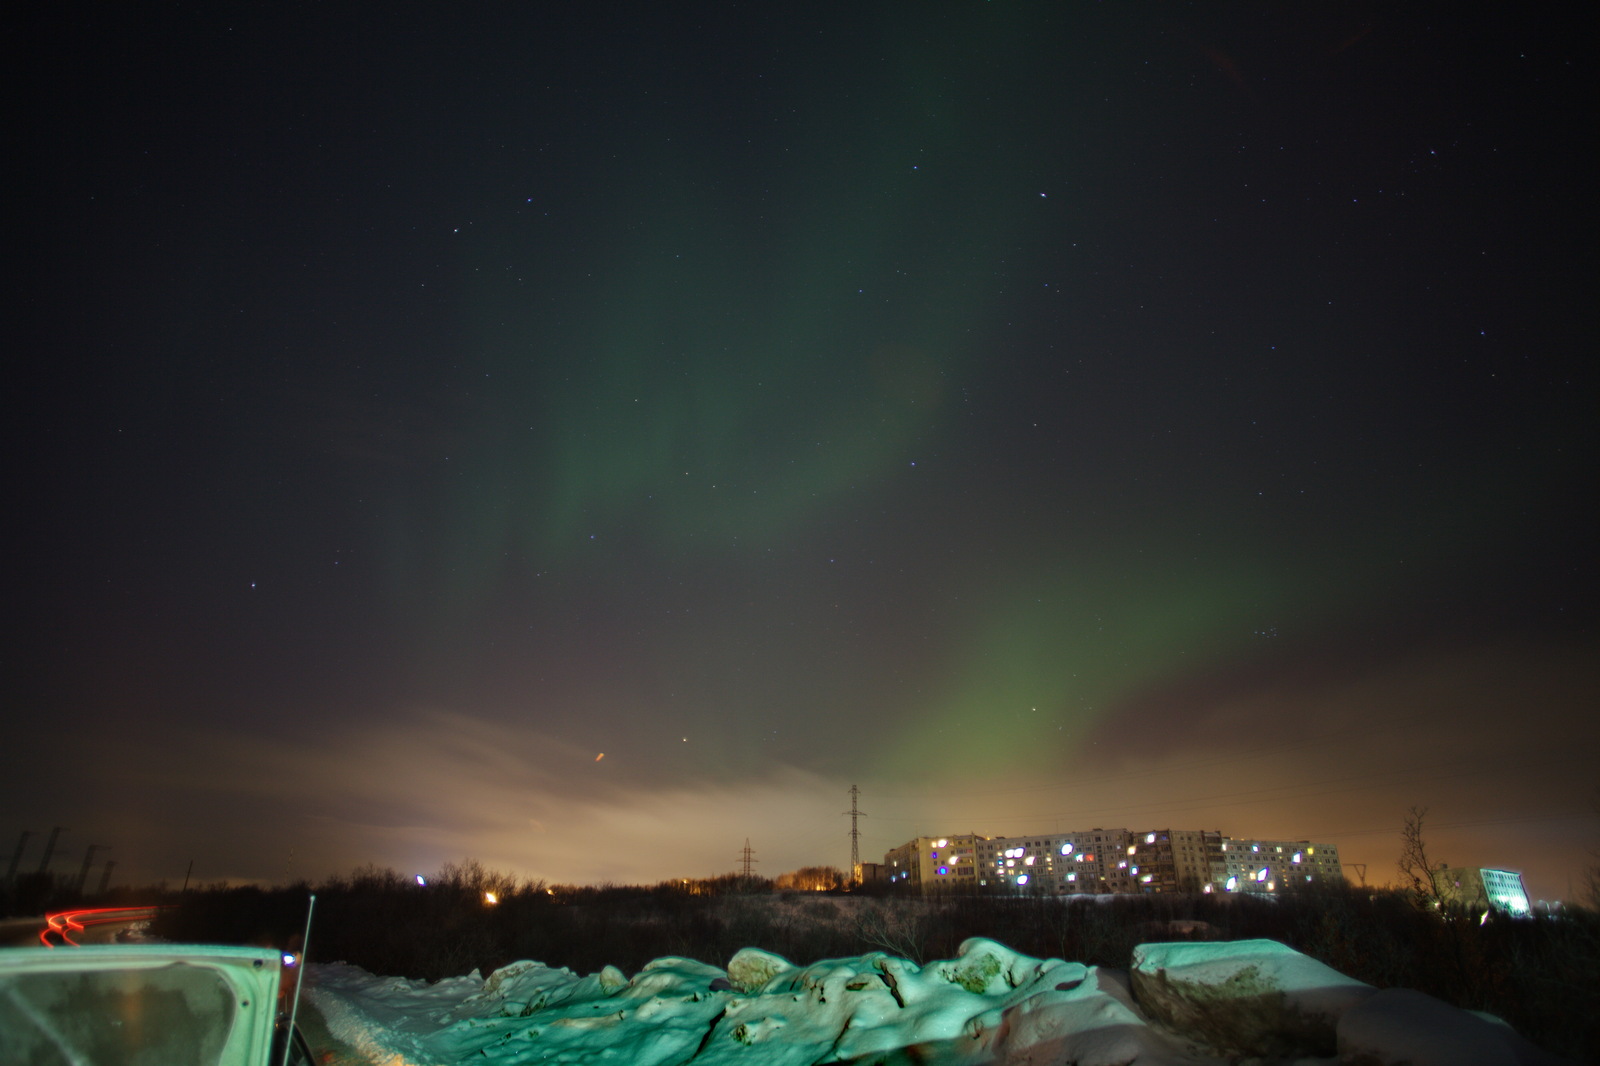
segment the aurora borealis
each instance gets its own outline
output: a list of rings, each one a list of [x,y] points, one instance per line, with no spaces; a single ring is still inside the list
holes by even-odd
[[[125,877],[316,878],[367,862],[426,870],[462,856],[551,881],[645,880],[724,873],[748,837],[765,873],[848,860],[847,788],[861,786],[865,859],[918,834],[1167,825],[1333,842],[1376,883],[1391,877],[1403,811],[1426,804],[1447,861],[1522,869],[1535,896],[1567,896],[1600,839],[1593,780],[1596,696],[1592,208],[1578,138],[1594,88],[1577,16],[1283,5],[968,4],[416,9],[389,15],[307,4],[29,13],[18,296],[27,331],[5,400],[9,449],[7,743],[0,761],[1,832],[65,825],[64,863],[105,842]]]

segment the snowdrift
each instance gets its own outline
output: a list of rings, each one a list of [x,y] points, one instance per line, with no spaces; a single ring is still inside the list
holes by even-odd
[[[584,977],[535,962],[518,962],[490,974],[426,982],[377,977],[341,963],[310,967],[308,994],[335,1037],[381,1066],[453,1066],[460,1063],[614,1063],[638,1066],[749,1064],[792,1066],[828,1063],[973,1065],[985,1063],[1091,1066],[1177,1066],[1251,1055],[1257,1062],[1362,1066],[1510,1064],[1559,1064],[1497,1021],[1460,1010],[1416,992],[1377,991],[1272,941],[1142,945],[1129,972],[1021,955],[991,940],[970,939],[953,959],[921,965],[880,953],[799,966],[752,947],[736,953],[725,970],[685,958],[657,958],[630,979],[612,967]]]

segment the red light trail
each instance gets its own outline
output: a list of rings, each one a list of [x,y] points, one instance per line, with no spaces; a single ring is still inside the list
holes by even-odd
[[[80,933],[89,926],[146,919],[153,917],[159,907],[121,907],[111,908],[77,909],[46,914],[46,926],[39,934],[41,945],[51,948],[58,946],[50,940],[52,935],[58,936],[64,945],[79,946],[69,933]]]

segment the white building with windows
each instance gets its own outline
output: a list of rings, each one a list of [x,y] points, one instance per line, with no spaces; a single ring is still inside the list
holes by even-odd
[[[918,837],[886,853],[884,867],[887,881],[923,892],[946,890],[1010,890],[1052,895],[1122,893],[1235,892],[1271,894],[1312,885],[1344,882],[1335,844],[1225,837],[1217,830],[1158,829],[1137,831],[1096,827],[1090,830],[993,837],[974,833],[945,837]]]
[[[979,885],[986,888],[1011,887],[1049,894],[1101,893],[1130,891],[1133,883],[1122,858],[1129,834],[1126,829],[1095,829],[1025,836],[983,838],[978,847]]]
[[[1213,890],[1259,893],[1275,893],[1322,884],[1342,884],[1344,879],[1336,845],[1322,843],[1228,837],[1221,842],[1221,862],[1212,875]]]
[[[893,885],[907,884],[922,891],[932,891],[941,888],[960,888],[974,886],[978,880],[977,850],[980,844],[988,838],[973,834],[945,837],[918,837],[886,853],[883,866],[886,880]]]
[[[1492,868],[1471,868],[1451,867],[1447,863],[1433,872],[1434,881],[1443,902],[1457,905],[1476,913],[1492,911],[1517,917],[1526,917],[1531,911],[1529,900],[1519,872]]]

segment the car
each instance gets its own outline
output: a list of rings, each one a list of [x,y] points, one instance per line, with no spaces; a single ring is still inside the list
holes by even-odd
[[[270,948],[142,943],[85,946],[72,949],[24,948],[0,950],[0,1062],[22,1066],[76,1066],[80,1064],[232,1066],[309,1066],[314,1062],[307,1043],[279,1006],[284,956]]]

